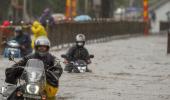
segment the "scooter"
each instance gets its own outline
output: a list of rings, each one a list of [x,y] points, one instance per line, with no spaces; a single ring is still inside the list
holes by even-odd
[[[11,40],[7,42],[6,45],[5,49],[4,50],[3,56],[6,58],[8,58],[10,54],[12,54],[14,58],[20,58],[21,57],[21,53],[20,46],[18,42],[14,40]]]

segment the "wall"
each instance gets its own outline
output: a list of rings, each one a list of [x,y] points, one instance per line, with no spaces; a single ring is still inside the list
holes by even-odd
[[[53,46],[55,46],[63,44],[73,43],[75,40],[75,38],[76,34],[81,33],[85,34],[87,40],[96,40],[102,38],[107,38],[112,36],[121,35],[134,34],[139,33],[143,34],[144,28],[144,24],[143,22],[121,21],[92,21],[93,22],[74,23],[76,22],[68,23],[61,23],[57,24],[54,26],[50,27],[49,33],[49,37],[51,41]]]
[[[155,11],[156,13],[157,18],[155,22],[151,22],[152,29],[151,30],[152,33],[159,33],[160,31],[160,22],[163,21],[167,21],[167,15],[166,14],[169,10],[170,12],[170,2],[169,2],[165,4],[159,8]]]

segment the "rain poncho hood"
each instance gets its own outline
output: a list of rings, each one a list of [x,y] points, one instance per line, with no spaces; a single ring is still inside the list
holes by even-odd
[[[40,36],[47,36],[47,33],[45,29],[41,24],[40,22],[36,21],[34,21],[32,26],[31,29],[33,33],[32,47],[33,49],[34,47],[34,41]]]

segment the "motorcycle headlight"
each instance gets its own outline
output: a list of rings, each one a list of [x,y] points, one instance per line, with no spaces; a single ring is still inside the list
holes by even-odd
[[[27,92],[31,94],[37,94],[39,91],[39,86],[34,84],[28,84],[26,87]]]
[[[80,65],[78,68],[81,73],[82,73],[86,71],[86,67],[82,67]]]
[[[74,64],[77,66],[80,64],[76,63]]]

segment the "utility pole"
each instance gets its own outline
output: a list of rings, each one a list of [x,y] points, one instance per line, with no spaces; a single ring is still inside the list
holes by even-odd
[[[23,0],[23,19],[25,22],[26,18],[26,13],[27,5],[27,1],[25,0]]]
[[[71,2],[72,6],[71,9],[72,7],[71,12],[72,17],[75,17],[77,14],[77,0],[72,0],[72,4]]]
[[[28,22],[30,19],[27,12],[27,0],[24,0],[23,3],[23,20],[24,22]]]
[[[33,4],[32,0],[28,0],[30,1],[29,4],[29,14],[32,19],[33,11]]]
[[[114,4],[114,0],[101,0],[101,9],[102,7],[101,12],[101,16],[104,18],[108,18],[113,16],[113,12],[114,6],[113,8]]]
[[[66,17],[69,18],[71,17],[71,0],[66,0]]]
[[[88,14],[88,2],[89,4],[88,0],[85,0],[85,14]]]
[[[11,0],[11,4],[13,11],[13,15],[14,19],[16,22],[19,21],[19,17],[23,16],[21,15],[20,15],[19,11],[20,13],[20,11],[23,7],[19,4],[19,0]]]
[[[15,20],[18,21],[19,20],[18,16],[19,18],[19,11],[18,10],[20,9],[15,8]],[[19,5],[19,1],[17,0],[16,0],[16,4]]]
[[[148,25],[149,27],[149,22],[148,9],[148,0],[143,0],[143,18],[145,23],[144,30],[144,35],[147,36],[149,32],[149,28]]]

